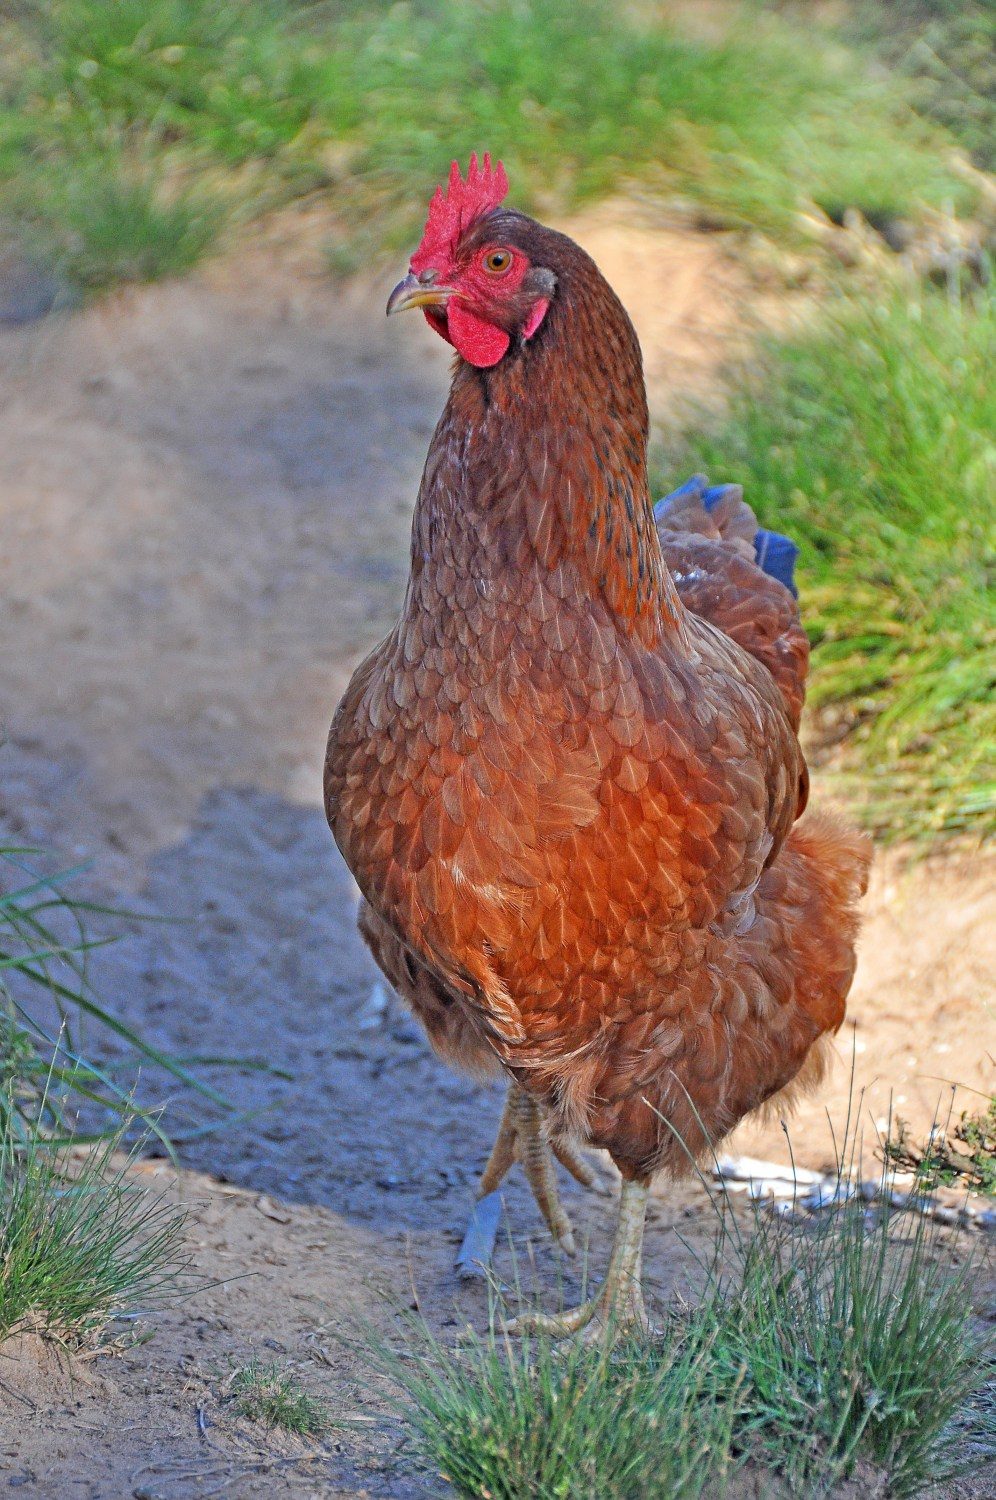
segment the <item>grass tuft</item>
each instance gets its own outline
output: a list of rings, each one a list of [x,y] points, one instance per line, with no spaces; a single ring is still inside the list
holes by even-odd
[[[24,251],[51,267],[71,286],[86,292],[103,290],[120,284],[152,281],[189,270],[212,244],[221,222],[221,208],[202,193],[176,191],[168,197],[157,184],[154,175],[129,174],[113,162],[80,163],[68,179],[37,172],[19,189],[17,236]]]
[[[8,1083],[0,1116],[0,1342],[19,1331],[39,1332],[76,1349],[93,1345],[111,1318],[179,1289],[190,1264],[183,1248],[185,1211],[134,1186],[128,1176],[136,1154],[116,1158],[121,1135],[110,1137],[81,1158],[52,1148],[38,1138],[25,1139],[11,1128],[15,1115]]]
[[[266,1363],[256,1360],[234,1372],[229,1387],[240,1413],[249,1419],[305,1437],[318,1437],[329,1428],[329,1415],[324,1403],[304,1390],[291,1370],[282,1367],[276,1362]]]
[[[660,1500],[721,1496],[742,1468],[749,1467],[757,1493],[825,1496],[848,1479],[862,1484],[862,1493],[907,1496],[996,1454],[988,1379],[994,1351],[974,1329],[971,1308],[972,1268],[937,1223],[909,1211],[867,1210],[842,1194],[834,1206],[799,1223],[755,1205],[746,1229],[728,1210],[721,1215],[713,1255],[702,1267],[704,1288],[697,1306],[670,1310],[662,1335],[611,1344],[553,1343],[543,1335],[515,1342],[498,1331],[498,1315],[484,1335],[469,1335],[452,1351],[412,1318],[403,1355],[375,1345],[375,1362],[397,1385],[421,1450],[462,1495],[527,1500],[538,1495],[604,1500],[640,1495]]]
[[[992,587],[996,537],[996,391],[990,374],[996,344],[996,299],[991,290],[957,306],[935,291],[913,293],[885,286],[878,297],[842,298],[809,333],[769,346],[762,368],[736,390],[728,415],[687,439],[681,458],[661,478],[662,493],[689,464],[742,484],[763,523],[791,535],[800,544],[799,575],[803,617],[815,646],[809,703],[817,711],[827,744],[847,737],[842,766],[864,773],[853,785],[871,825],[886,836],[960,832],[982,837],[996,827],[996,787],[990,754],[996,738],[996,612]]]
[[[971,1325],[971,1272],[928,1219],[913,1213],[883,1214],[870,1229],[863,1206],[846,1201],[802,1230],[762,1210],[755,1212],[751,1236],[739,1249],[739,1274],[730,1295],[711,1296],[700,1314],[714,1331],[715,1372],[721,1388],[739,1395],[738,1439],[755,1462],[786,1478],[790,1492],[819,1496],[869,1467],[890,1494],[904,1497],[958,1472],[959,1457],[952,1426],[985,1376],[984,1350]]]
[[[409,1319],[410,1343],[403,1358],[379,1346],[374,1359],[404,1389],[407,1413],[416,1430],[422,1451],[461,1495],[506,1500],[531,1500],[538,1495],[576,1500],[628,1500],[637,1494],[650,1500],[720,1496],[735,1465],[731,1445],[736,1402],[713,1379],[713,1335],[704,1320],[685,1332],[675,1322],[661,1346],[651,1349],[637,1341],[597,1346],[575,1341],[558,1346],[542,1335],[513,1341],[497,1331],[494,1317],[485,1335],[468,1334],[456,1352],[446,1348],[423,1326]]]

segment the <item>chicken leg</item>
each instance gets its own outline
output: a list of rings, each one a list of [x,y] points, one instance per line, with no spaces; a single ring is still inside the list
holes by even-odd
[[[498,1226],[497,1190],[511,1168],[517,1162],[521,1164],[538,1206],[555,1242],[570,1256],[577,1252],[572,1226],[560,1200],[554,1165],[554,1157],[585,1187],[599,1186],[599,1176],[568,1142],[546,1137],[540,1107],[526,1091],[513,1081],[509,1088],[496,1140],[478,1186],[477,1207],[463,1242],[457,1263],[464,1271],[472,1272],[490,1259]],[[487,1212],[493,1201],[495,1212]]]
[[[526,1313],[515,1318],[507,1327],[512,1335],[543,1334],[553,1337],[564,1337],[589,1329],[599,1332],[623,1332],[635,1327],[650,1328],[642,1293],[642,1255],[646,1210],[649,1191],[649,1179],[623,1180],[618,1223],[605,1281],[597,1293],[579,1306],[559,1314]]]

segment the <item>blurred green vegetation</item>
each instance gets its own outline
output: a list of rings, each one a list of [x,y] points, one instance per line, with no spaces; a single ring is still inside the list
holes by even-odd
[[[605,0],[505,0],[472,6],[449,0],[383,6],[279,0],[7,0],[0,8],[0,216],[83,289],[180,271],[200,257],[224,223],[316,189],[326,189],[349,228],[335,261],[348,268],[375,248],[402,245],[418,230],[429,188],[452,156],[489,146],[501,150],[522,206],[571,206],[635,176],[698,204],[711,221],[792,236],[800,205],[854,206],[873,214],[914,214],[920,202],[968,207],[973,190],[946,165],[944,132],[910,111],[908,84],[868,70],[861,55],[752,4],[726,34],[709,41],[681,32],[654,7],[622,13]]]
[[[759,368],[746,376],[725,417],[696,432],[661,479],[662,492],[687,474],[689,465],[741,483],[764,523],[790,534],[800,544],[799,575],[804,617],[815,646],[810,699],[833,738],[844,738],[843,766],[862,772],[854,787],[872,825],[884,834],[991,833],[996,825],[996,421],[996,384],[991,377],[996,335],[996,298],[990,290],[959,306],[933,289],[885,289],[880,297],[840,298],[811,332],[786,342],[770,342]]]
[[[981,169],[996,171],[996,7],[991,0],[859,0],[843,30],[845,38],[858,45],[872,44],[882,58],[910,81],[910,98],[918,110],[938,120],[954,134]]]

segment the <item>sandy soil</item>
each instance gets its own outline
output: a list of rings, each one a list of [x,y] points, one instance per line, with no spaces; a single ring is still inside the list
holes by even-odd
[[[136,925],[96,962],[98,990],[124,1017],[176,1054],[249,1056],[283,1071],[217,1075],[244,1112],[234,1120],[148,1075],[151,1096],[168,1095],[186,1169],[177,1183],[161,1161],[145,1168],[190,1204],[191,1244],[205,1290],[145,1320],[151,1342],[78,1370],[60,1369],[30,1340],[0,1353],[0,1473],[28,1496],[439,1495],[446,1486],[420,1471],[376,1381],[342,1335],[361,1316],[390,1332],[396,1315],[380,1294],[419,1304],[440,1330],[485,1315],[484,1290],[457,1282],[450,1263],[497,1120],[499,1095],[448,1074],[394,1003],[372,1025],[366,1008],[375,973],[353,929],[354,893],[328,834],[320,804],[320,768],[328,719],[355,662],[392,621],[405,582],[410,507],[447,378],[447,353],[417,320],[383,321],[384,287],[333,294],[304,233],[294,255],[262,242],[182,283],[118,296],[82,314],[0,334],[0,587],[5,623],[0,708],[9,742],[0,754],[0,813],[5,829],[93,863],[93,889],[178,921]],[[872,1123],[894,1109],[925,1129],[949,1078],[965,1086],[956,1108],[993,1083],[996,881],[981,857],[912,868],[894,854],[877,867],[852,1006],[856,1081]],[[666,431],[676,392],[706,395],[742,324],[752,287],[710,240],[644,227],[628,237],[598,216],[578,229],[624,296],[646,344],[655,413]],[[253,1355],[292,1359],[341,1420],[326,1443],[275,1439],[237,1417],[225,1395],[225,1375]],[[648,1275],[663,1294],[686,1274],[691,1246],[710,1234],[711,1212],[700,1188],[660,1189],[648,1237]],[[821,1166],[831,1153],[826,1111],[839,1126],[848,1096],[846,1064],[792,1128],[796,1157]],[[591,1266],[598,1272],[608,1247],[612,1201],[565,1188],[565,1199],[591,1235]],[[557,1273],[531,1204],[513,1183],[507,1203],[520,1244],[533,1235],[538,1284],[550,1288]],[[778,1126],[742,1135],[745,1149],[785,1159]]]

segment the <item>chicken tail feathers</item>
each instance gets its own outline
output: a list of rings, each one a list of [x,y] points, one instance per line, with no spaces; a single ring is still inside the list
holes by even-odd
[[[655,504],[654,513],[658,526],[677,531],[694,532],[731,543],[797,597],[798,593],[794,578],[794,567],[799,549],[789,537],[759,526],[752,508],[743,500],[742,487],[734,484],[710,485],[705,475],[697,474]]]
[[[755,560],[764,572],[781,583],[797,598],[798,592],[794,577],[795,562],[799,554],[799,548],[789,537],[764,528],[759,528],[754,538]]]
[[[705,477],[697,474],[655,505],[655,517],[665,562],[685,609],[714,625],[768,669],[780,689],[793,727],[798,728],[804,694],[809,646],[799,615],[793,568],[798,549],[790,539],[760,526],[739,485],[710,485]]]

